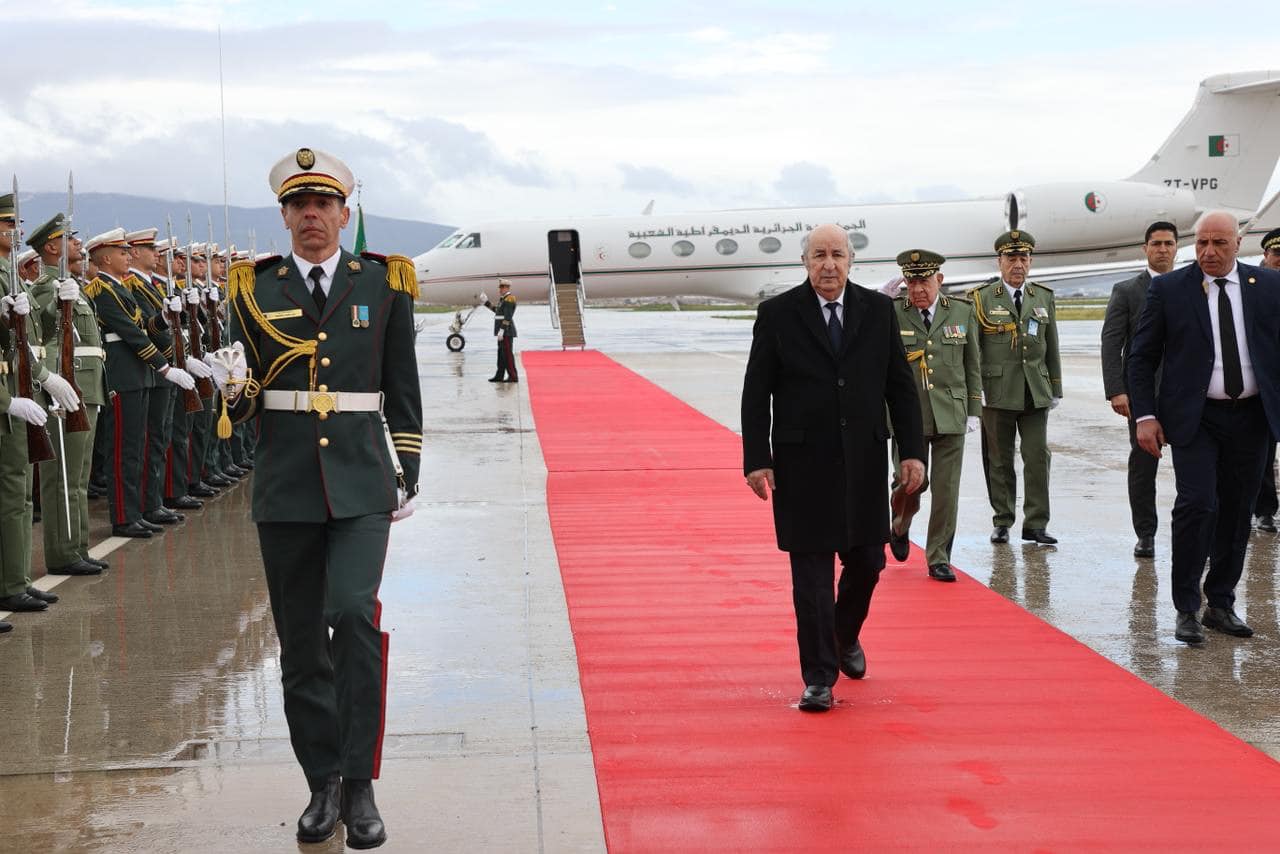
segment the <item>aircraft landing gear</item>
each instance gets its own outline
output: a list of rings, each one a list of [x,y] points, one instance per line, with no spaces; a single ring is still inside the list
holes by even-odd
[[[461,333],[453,332],[448,335],[446,339],[446,347],[452,352],[461,352],[465,346],[465,338]]]
[[[449,332],[445,341],[447,349],[452,352],[461,352],[465,346],[466,340],[461,331],[479,306],[473,306],[464,317],[461,311],[455,312],[455,316],[449,327]]]

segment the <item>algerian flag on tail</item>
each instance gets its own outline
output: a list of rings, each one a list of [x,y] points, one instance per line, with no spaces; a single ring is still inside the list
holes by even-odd
[[[358,255],[367,250],[362,208],[358,202],[357,207],[357,220],[353,250],[353,253]]]
[[[1239,135],[1211,135],[1209,138],[1208,153],[1210,157],[1233,157],[1239,155]]]

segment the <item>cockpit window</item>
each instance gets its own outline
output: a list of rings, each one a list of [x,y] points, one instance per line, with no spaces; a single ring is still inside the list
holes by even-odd
[[[481,248],[481,237],[480,233],[469,233],[455,244],[454,248],[464,249],[469,248]]]
[[[445,238],[436,248],[443,249],[452,247],[456,242],[465,236],[465,232],[457,232]]]

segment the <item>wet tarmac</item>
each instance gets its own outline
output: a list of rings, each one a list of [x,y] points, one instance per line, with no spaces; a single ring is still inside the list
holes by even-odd
[[[277,652],[254,529],[248,517],[249,488],[244,483],[190,516],[181,527],[151,541],[106,541],[93,551],[113,564],[101,578],[39,579],[63,598],[45,614],[11,616],[15,629],[0,641],[0,851],[337,851],[342,843],[297,847],[292,830],[307,793],[290,751],[281,706]],[[383,776],[376,790],[395,851],[600,851],[604,844],[574,651],[544,500],[545,473],[523,385],[489,385],[495,350],[478,313],[464,353],[449,353],[442,344],[449,316],[426,315],[418,346],[426,420],[421,499],[415,516],[395,526],[382,591],[383,625],[391,635],[391,679]],[[1275,590],[1277,536],[1254,534],[1237,608],[1258,634],[1247,641],[1212,633],[1202,649],[1174,642],[1168,573],[1168,513],[1173,499],[1172,467],[1162,462],[1159,486],[1161,530],[1156,561],[1134,559],[1125,488],[1126,430],[1104,401],[1096,352],[1099,322],[1063,323],[1066,400],[1050,417],[1054,548],[987,543],[990,525],[976,436],[969,436],[955,565],[1273,757],[1280,757],[1280,643]],[[751,324],[729,312],[638,312],[590,310],[587,341],[735,431]],[[524,306],[516,349],[559,347],[542,306]],[[106,533],[105,502],[95,502],[97,532]]]

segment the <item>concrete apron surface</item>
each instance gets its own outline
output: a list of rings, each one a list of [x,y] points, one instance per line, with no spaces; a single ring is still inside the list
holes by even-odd
[[[308,795],[293,758],[281,706],[278,657],[246,483],[211,502],[175,530],[149,541],[106,541],[93,551],[113,564],[101,578],[38,579],[63,597],[48,613],[10,617],[16,629],[0,639],[0,849],[111,851],[295,851],[294,825]],[[545,507],[545,472],[523,384],[490,385],[495,353],[485,313],[477,313],[463,353],[448,353],[442,344],[449,316],[427,315],[418,345],[426,425],[417,514],[394,526],[381,595],[391,652],[385,759],[376,795],[390,834],[389,851],[600,851],[603,835],[571,633]],[[1102,397],[1095,323],[1063,323],[1066,400],[1050,417],[1054,549],[1020,544],[1015,522],[1012,545],[993,546],[976,434],[968,438],[954,564],[1269,754],[1280,757],[1280,645],[1274,584],[1276,536],[1254,534],[1237,609],[1258,633],[1248,641],[1212,633],[1202,650],[1174,642],[1168,573],[1168,516],[1173,496],[1171,465],[1161,463],[1157,560],[1135,560],[1125,487],[1127,433]],[[734,430],[751,325],[726,313],[588,311],[587,341]],[[559,347],[542,306],[523,306],[517,350]],[[929,508],[927,497],[911,533],[921,543]],[[96,532],[105,530],[105,502],[94,502]],[[342,850],[339,838],[306,851]]]

